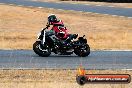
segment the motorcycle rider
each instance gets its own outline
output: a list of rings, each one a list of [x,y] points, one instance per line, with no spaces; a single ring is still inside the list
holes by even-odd
[[[69,37],[68,36],[68,35],[66,27],[64,27],[64,25],[61,19],[60,21],[56,16],[57,15],[52,14],[48,16],[47,28],[48,27],[50,27],[50,25],[53,25],[51,31],[55,32],[56,37],[60,39],[64,40]]]
[[[55,14],[52,14],[48,16],[48,21],[46,26],[49,27],[51,26],[49,25],[53,25],[50,31],[54,32],[57,38],[59,38],[61,40],[65,40],[65,43],[69,43],[73,37],[77,37],[79,35],[73,34],[75,35],[69,34],[68,35],[67,29],[64,25],[62,20],[59,20]]]

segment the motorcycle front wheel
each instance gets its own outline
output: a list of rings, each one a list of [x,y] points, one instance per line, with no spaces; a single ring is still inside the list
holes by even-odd
[[[50,47],[46,44],[43,46],[42,46],[40,41],[36,41],[33,45],[33,49],[35,53],[39,55],[39,56],[46,57],[50,56],[51,52],[51,51]]]

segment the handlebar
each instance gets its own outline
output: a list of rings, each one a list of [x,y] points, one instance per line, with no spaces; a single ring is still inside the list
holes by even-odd
[[[85,35],[82,36],[85,37]]]
[[[45,30],[47,29],[51,26],[48,25],[47,24],[45,28],[42,29]]]

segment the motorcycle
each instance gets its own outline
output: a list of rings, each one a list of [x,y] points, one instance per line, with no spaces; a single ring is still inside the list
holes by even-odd
[[[83,37],[80,37],[77,39],[78,35],[79,34],[71,34],[69,35],[70,39],[62,40],[58,39],[55,34],[56,33],[49,31],[47,31],[45,30],[49,28],[47,27],[43,29],[42,30],[38,35],[37,41],[33,44],[33,48],[34,52],[40,56],[45,57],[47,57],[51,55],[51,51],[52,52],[58,55],[70,55],[75,53],[77,55],[81,57],[85,57],[89,55],[90,53],[90,48],[88,44],[87,43],[87,39],[86,39],[84,34]],[[77,40],[75,40],[76,38]]]

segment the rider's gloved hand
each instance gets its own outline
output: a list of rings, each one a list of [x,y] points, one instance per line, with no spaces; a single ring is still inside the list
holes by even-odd
[[[47,28],[51,26],[50,25],[46,25]]]
[[[46,25],[47,30],[50,26],[51,25]]]
[[[48,21],[46,25],[47,28],[50,27],[50,23]]]

